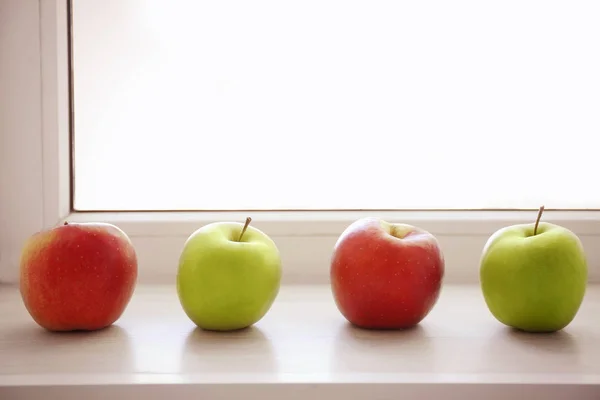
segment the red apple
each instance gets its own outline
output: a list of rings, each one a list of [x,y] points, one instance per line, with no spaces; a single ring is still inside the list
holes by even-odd
[[[331,287],[336,304],[339,310],[348,321],[357,326],[370,329],[400,329],[415,326],[424,319],[434,306],[440,294],[445,268],[444,257],[437,239],[430,233],[417,227],[405,224],[385,222],[377,218],[363,218],[353,223],[342,233],[334,247],[330,268]]]
[[[23,249],[20,264],[20,291],[25,307],[36,323],[50,331],[98,330],[111,325],[121,316],[133,295],[138,273],[137,258],[133,245],[127,235],[116,226],[105,223],[67,223],[32,235],[26,242]]]

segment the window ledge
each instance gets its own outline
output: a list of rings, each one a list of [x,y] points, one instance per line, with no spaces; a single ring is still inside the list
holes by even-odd
[[[254,225],[277,237],[307,237],[337,236],[350,224],[360,218],[367,217],[379,217],[392,222],[400,222],[416,225],[428,230],[437,235],[477,235],[488,236],[496,230],[509,225],[527,223],[534,223],[538,210],[470,211],[459,210],[401,211],[379,210],[355,211],[262,211],[178,212],[172,211],[142,212],[73,212],[59,221],[85,222],[94,221],[109,222],[120,226],[132,237],[159,237],[188,235],[201,226],[205,224],[227,220],[243,222],[248,216],[252,217]],[[579,235],[600,236],[600,210],[582,210],[576,211],[554,210],[546,210],[543,215],[543,221],[559,224],[571,229]]]
[[[174,281],[173,275],[185,241],[195,230],[208,223],[229,220],[242,222],[249,214],[253,219],[252,224],[266,233],[274,240],[280,251],[284,270],[283,279],[284,284],[329,284],[329,267],[332,251],[339,236],[355,220],[368,216],[376,216],[392,222],[402,222],[418,226],[429,231],[438,238],[446,260],[445,282],[456,284],[477,284],[479,279],[479,268],[480,256],[487,240],[497,230],[506,226],[534,221],[538,211],[348,211],[274,212],[268,211],[244,213],[238,212],[118,212],[95,213],[78,212],[68,215],[64,220],[75,222],[85,222],[96,221],[116,224],[130,236],[138,254],[140,269],[140,282],[146,284],[168,284]],[[600,283],[600,249],[597,244],[600,233],[600,211],[555,211],[549,210],[544,212],[544,221],[562,225],[570,229],[580,237],[588,257],[590,282]],[[16,268],[7,268],[6,282],[17,282]],[[15,266],[18,261],[18,254],[13,251],[12,257],[7,258]]]
[[[193,395],[206,394],[221,398],[278,398],[297,399],[310,397],[358,399],[396,396],[399,390],[410,396],[440,396],[447,398],[479,398],[483,392],[490,399],[538,395],[548,399],[568,398],[593,399],[600,393],[600,323],[597,317],[600,307],[600,286],[591,285],[577,318],[562,332],[546,335],[522,334],[504,327],[488,313],[477,285],[446,285],[437,306],[417,328],[399,332],[364,331],[349,326],[336,308],[327,285],[284,286],[270,312],[252,328],[234,333],[221,334],[204,332],[194,328],[181,309],[173,286],[140,285],[126,312],[112,328],[90,334],[50,334],[35,325],[24,308],[16,287],[3,286],[0,293],[0,398],[106,398],[110,396],[153,399],[189,398]]]

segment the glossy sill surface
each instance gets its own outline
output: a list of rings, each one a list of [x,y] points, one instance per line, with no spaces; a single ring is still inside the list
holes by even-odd
[[[198,330],[181,310],[174,286],[146,286],[140,285],[124,315],[111,327],[98,332],[52,334],[38,327],[28,315],[14,286],[0,286],[0,393],[16,395],[33,386],[54,386],[67,391],[71,388],[118,385],[124,390],[129,386],[144,389],[149,384],[162,384],[189,389],[195,385],[242,384],[333,384],[342,390],[345,384],[426,384],[430,390],[437,384],[533,385],[541,390],[549,389],[551,385],[564,384],[582,391],[578,393],[584,398],[594,390],[600,393],[600,286],[590,286],[583,304],[575,320],[563,331],[553,334],[529,334],[517,332],[498,323],[489,313],[477,286],[446,285],[435,308],[418,327],[404,331],[367,331],[351,327],[336,309],[328,286],[284,286],[270,312],[252,328],[231,333],[214,333]],[[450,385],[458,390],[461,385]],[[280,391],[287,385],[278,385]]]

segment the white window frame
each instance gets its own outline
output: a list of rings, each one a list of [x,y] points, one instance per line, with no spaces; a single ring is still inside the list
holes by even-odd
[[[18,282],[18,261],[23,241],[31,234],[64,221],[104,221],[119,225],[132,238],[139,256],[141,283],[173,283],[179,254],[185,240],[195,229],[210,222],[225,220],[243,221],[248,213],[216,212],[109,212],[105,213],[73,212],[71,208],[69,129],[69,105],[67,0],[12,1],[9,16],[23,18],[20,35],[9,38],[31,54],[14,57],[20,65],[9,67],[12,76],[0,79],[11,80],[7,90],[0,92],[0,105],[12,103],[11,109],[0,109],[0,122],[4,135],[0,161],[0,282]],[[500,227],[518,223],[532,222],[536,215],[536,210],[515,211],[370,211],[252,212],[253,224],[263,230],[274,239],[281,251],[284,265],[284,283],[329,283],[329,258],[337,237],[353,220],[368,215],[418,225],[432,232],[440,240],[446,260],[446,282],[461,283],[477,283],[479,256],[487,238]],[[564,225],[579,235],[588,254],[591,281],[599,281],[598,265],[600,261],[600,211],[549,210],[544,213],[544,220]],[[8,59],[0,51],[0,67]]]

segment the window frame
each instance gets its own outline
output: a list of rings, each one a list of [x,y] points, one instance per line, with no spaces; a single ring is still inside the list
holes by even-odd
[[[6,153],[14,156],[0,159],[1,194],[0,215],[5,223],[0,236],[0,281],[18,282],[18,261],[22,242],[32,233],[66,221],[102,221],[119,225],[133,240],[140,259],[140,283],[173,283],[179,253],[185,240],[194,230],[207,223],[228,220],[243,221],[249,214],[254,219],[253,224],[271,236],[279,246],[284,263],[284,283],[329,283],[328,261],[337,237],[352,221],[365,216],[378,216],[387,220],[414,224],[428,230],[439,238],[446,258],[446,281],[457,283],[478,283],[478,260],[485,241],[495,230],[508,225],[531,222],[535,219],[536,210],[368,211],[307,211],[213,212],[76,212],[72,206],[71,155],[72,131],[69,46],[69,0],[41,0],[37,2],[23,2],[16,7],[27,16],[28,23],[21,29],[35,30],[27,33],[24,45],[35,48],[33,61],[19,58],[22,64],[11,88],[33,81],[16,101],[17,113],[0,109],[0,115],[12,130],[7,141]],[[590,281],[599,282],[600,276],[596,267],[600,262],[600,250],[594,246],[600,235],[600,210],[546,210],[543,220],[567,226],[581,237],[589,257]],[[14,96],[10,89],[1,96]]]

